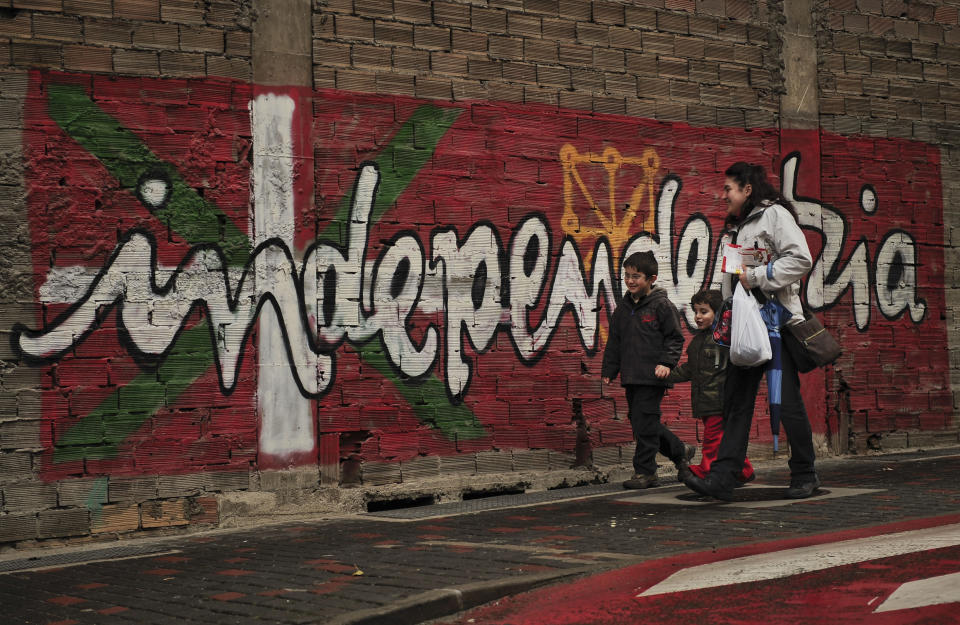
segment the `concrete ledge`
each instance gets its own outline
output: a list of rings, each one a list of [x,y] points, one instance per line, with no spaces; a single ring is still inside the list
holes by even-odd
[[[468,584],[451,588],[433,590],[400,600],[383,607],[351,612],[330,620],[323,621],[323,625],[414,625],[429,620],[443,617],[490,602],[503,597],[518,594],[563,579],[597,571],[605,567],[593,566],[554,572],[520,576]]]
[[[8,514],[10,521],[0,528],[0,548],[26,549],[92,540],[111,540],[129,533],[132,538],[206,531],[210,526],[225,529],[362,514],[371,511],[457,502],[503,495],[528,494],[571,487],[619,483],[633,474],[629,461],[633,444],[618,449],[618,456],[597,454],[592,465],[571,467],[565,461],[561,468],[477,474],[444,471],[448,458],[426,459],[415,465],[402,483],[345,487],[318,485],[319,474],[315,466],[300,470],[227,474],[223,476],[187,475],[164,481],[166,492],[203,493],[189,498],[190,512],[176,522],[160,514],[161,522],[151,516],[141,526],[136,506],[161,509],[174,504],[182,506],[184,497],[160,498],[160,476],[110,479],[106,499],[97,515],[89,515],[89,527],[81,532],[73,520],[67,528],[46,517],[42,533],[36,519],[41,510],[64,510],[55,507],[57,485],[18,480],[1,485],[7,504],[20,498],[46,493],[47,502],[32,507],[30,514]],[[908,452],[912,449],[931,451],[960,445],[960,431],[953,429],[938,432],[914,431],[872,434],[872,446],[866,438],[851,438],[851,453],[837,456],[827,453],[818,454],[818,461]],[[790,454],[786,440],[777,454],[768,445],[752,446],[748,454],[758,468],[770,463],[781,466]],[[66,480],[60,484],[60,504],[71,503],[76,510],[85,510],[82,489]],[[660,456],[658,474],[664,483],[675,483],[677,473],[672,463]],[[523,454],[531,466],[542,466],[551,457],[539,450]],[[476,463],[474,454],[465,458]],[[432,468],[439,465],[439,476]]]
[[[456,613],[462,609],[460,593],[453,589],[440,589],[425,592],[383,607],[351,612],[331,620],[326,620],[316,623],[328,625],[411,625]]]

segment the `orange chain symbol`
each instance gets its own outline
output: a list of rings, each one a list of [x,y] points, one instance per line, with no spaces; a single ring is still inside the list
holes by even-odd
[[[606,236],[610,244],[614,268],[619,269],[619,256],[634,230],[632,228],[645,194],[647,201],[645,214],[641,227],[642,231],[655,233],[655,210],[654,179],[660,164],[659,154],[652,148],[647,148],[640,157],[624,157],[615,147],[607,147],[600,155],[592,153],[580,154],[574,146],[566,144],[560,149],[560,158],[563,170],[563,195],[564,209],[561,222],[564,232],[573,237],[580,249],[585,251],[584,266],[588,272],[592,270],[593,241],[602,236]],[[606,213],[586,185],[577,168],[581,164],[601,164],[607,173],[607,208]],[[618,213],[616,193],[616,175],[625,166],[639,167],[641,171],[640,181],[633,189],[629,200]],[[576,186],[595,216],[592,221],[600,225],[587,225],[574,210]],[[600,329],[600,345],[606,345],[609,330],[603,324]]]
[[[653,233],[655,229],[655,208],[654,179],[660,164],[659,154],[652,148],[646,148],[641,157],[624,157],[615,147],[607,147],[602,154],[588,153],[580,154],[574,146],[566,144],[560,149],[560,158],[563,170],[563,192],[564,210],[561,224],[564,232],[573,237],[581,249],[599,237],[606,236],[610,243],[615,267],[619,267],[619,254],[634,231],[632,227],[645,196],[647,200],[642,230]],[[605,170],[608,178],[606,210],[600,205],[586,185],[578,170],[579,164],[600,164]],[[629,202],[625,203],[619,211],[616,195],[616,178],[619,171],[626,166],[640,167],[641,179],[632,191]],[[596,217],[591,220],[581,219],[574,210],[577,188]],[[586,248],[585,267],[591,270],[593,249]],[[587,225],[590,221],[600,225]]]

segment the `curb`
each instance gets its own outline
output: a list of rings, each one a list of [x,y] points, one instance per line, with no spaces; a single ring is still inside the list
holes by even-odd
[[[382,607],[355,611],[324,621],[324,625],[414,625],[430,620],[452,615],[458,612],[485,604],[503,597],[521,593],[559,580],[598,571],[598,566],[589,566],[548,573],[534,574],[496,580],[471,583],[455,587],[428,591],[403,599]]]

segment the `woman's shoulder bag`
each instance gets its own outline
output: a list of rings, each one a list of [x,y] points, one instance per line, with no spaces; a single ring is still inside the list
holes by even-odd
[[[836,361],[842,352],[842,348],[832,334],[826,330],[818,318],[804,307],[804,321],[796,324],[786,326],[782,332],[783,342],[797,366],[797,370],[802,373],[806,373],[818,367],[823,367]]]

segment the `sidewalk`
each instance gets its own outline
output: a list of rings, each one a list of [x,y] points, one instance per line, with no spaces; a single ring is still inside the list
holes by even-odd
[[[783,460],[765,466],[754,485],[738,490],[735,503],[705,501],[675,482],[649,491],[625,491],[616,483],[380,512],[341,518],[156,540],[133,540],[53,553],[38,551],[0,560],[0,601],[6,622],[20,624],[111,624],[236,623],[411,624],[438,617],[562,579],[679,554],[960,512],[960,447],[878,456],[861,456],[826,460],[818,464],[824,489],[817,497],[797,502],[779,499],[788,478]]]

